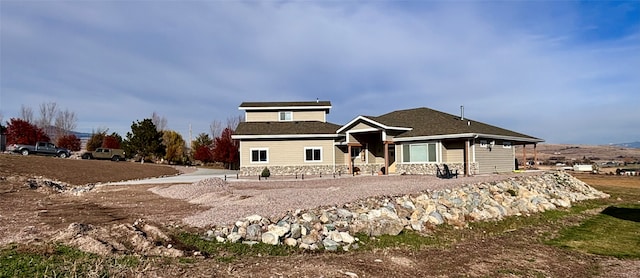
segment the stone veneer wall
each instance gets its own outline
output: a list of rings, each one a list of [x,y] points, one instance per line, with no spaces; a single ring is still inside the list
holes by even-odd
[[[363,175],[371,175],[372,173],[377,174],[381,169],[381,168],[385,166],[382,164],[368,164],[360,165],[356,164],[355,167],[358,167],[360,170],[360,174]]]
[[[444,169],[443,164],[436,164],[431,163],[427,164],[398,164],[396,170],[396,174],[421,175],[436,175],[437,170],[436,165],[442,170]],[[457,170],[459,174],[464,175],[464,163],[446,163],[449,167],[452,172]],[[470,175],[478,174],[478,163],[470,163]]]
[[[269,169],[271,175],[282,176],[292,176],[297,174],[314,175],[329,175],[335,173],[349,174],[348,167],[344,165],[335,165],[315,165],[311,166],[303,165],[296,166],[261,166],[241,167],[239,171],[239,175],[244,176],[255,176],[260,175],[265,167]]]

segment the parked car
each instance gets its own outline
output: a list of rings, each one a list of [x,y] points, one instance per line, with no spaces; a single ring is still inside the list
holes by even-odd
[[[53,143],[45,142],[38,142],[34,145],[14,144],[11,146],[12,152],[19,153],[23,155],[35,154],[57,156],[63,158],[70,157],[71,153],[68,149],[56,147]]]
[[[125,152],[121,149],[102,148],[98,148],[94,151],[86,152],[82,155],[82,159],[101,159],[106,160],[119,161],[124,160],[125,156]]]

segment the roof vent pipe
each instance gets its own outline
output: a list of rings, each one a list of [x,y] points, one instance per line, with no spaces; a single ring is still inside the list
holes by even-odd
[[[460,107],[461,113],[460,120],[464,120],[464,107],[462,104]]]

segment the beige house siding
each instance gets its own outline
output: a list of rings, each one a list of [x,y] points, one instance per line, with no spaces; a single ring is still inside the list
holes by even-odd
[[[464,163],[464,142],[443,142],[442,146],[442,163]]]
[[[334,144],[334,140],[295,140],[290,140],[249,141],[241,141],[240,146],[240,153],[241,165],[246,166],[273,166],[320,165],[333,165]],[[309,147],[318,147],[322,149],[322,161],[318,162],[305,162],[305,148]],[[268,149],[268,162],[251,162],[251,149]]]
[[[325,112],[323,111],[293,111],[293,120],[296,121],[320,121],[324,122],[326,121],[325,116]]]
[[[245,120],[248,122],[259,122],[274,121],[278,121],[278,112],[276,111],[247,111],[245,115]]]
[[[373,126],[366,123],[361,122],[359,123],[349,130],[350,131],[367,130],[376,129],[378,129]]]
[[[481,147],[479,141],[475,143],[475,158],[478,165],[479,174],[501,173],[515,171],[515,155],[513,147],[511,148],[504,148],[501,141],[496,141],[492,147]]]
[[[246,111],[245,117],[247,122],[258,122],[279,121],[279,111]],[[293,111],[284,109],[280,111],[292,111],[292,121],[317,121],[326,122],[325,111]]]
[[[338,146],[336,146],[334,147],[335,159],[335,164],[338,165],[347,165],[348,158],[348,154],[346,150],[342,150],[347,148],[345,147],[347,146],[342,147],[342,149]]]

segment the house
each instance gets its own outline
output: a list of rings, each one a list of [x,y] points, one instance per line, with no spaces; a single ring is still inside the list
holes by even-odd
[[[516,169],[514,145],[531,145],[536,146],[542,139],[465,118],[427,108],[418,108],[394,111],[380,116],[359,116],[342,126],[325,121],[332,105],[329,101],[306,102],[243,102],[238,109],[244,110],[246,121],[239,125],[233,138],[240,141],[240,170],[242,175],[258,175],[266,166],[273,175],[350,173],[357,169],[365,173],[391,173],[435,175],[438,166],[445,164],[465,175],[510,172]]]

